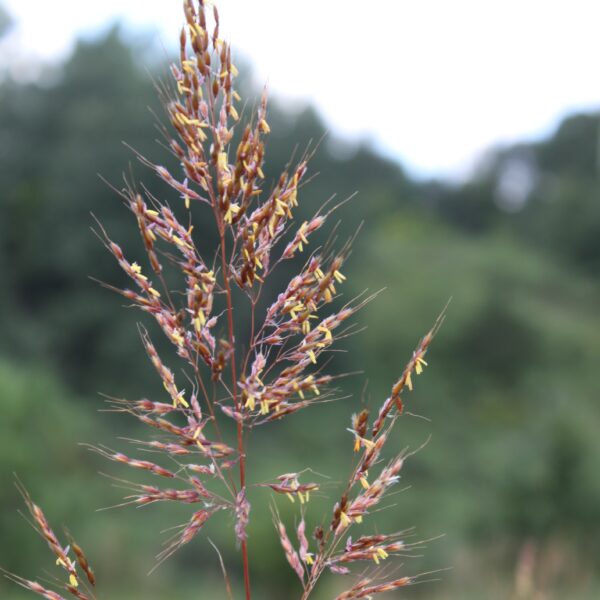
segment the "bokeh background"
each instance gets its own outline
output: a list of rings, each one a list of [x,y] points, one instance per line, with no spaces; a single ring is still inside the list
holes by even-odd
[[[267,148],[267,177],[280,173],[295,148],[325,137],[311,164],[315,179],[302,190],[300,220],[336,192],[340,200],[358,190],[358,196],[340,210],[342,239],[364,223],[349,264],[347,294],[387,289],[359,315],[363,331],[349,340],[332,367],[339,372],[365,371],[344,381],[349,398],[260,431],[250,450],[257,458],[249,473],[254,482],[308,466],[333,477],[323,490],[335,498],[335,485],[350,464],[349,416],[363,401],[378,407],[417,342],[452,296],[445,323],[427,357],[431,365],[408,400],[411,411],[425,418],[404,418],[396,442],[398,447],[428,445],[407,463],[393,509],[377,515],[377,528],[415,528],[420,539],[435,538],[419,556],[403,559],[402,574],[442,569],[438,582],[413,587],[397,597],[448,599],[600,598],[600,423],[598,363],[600,355],[600,133],[600,84],[592,67],[600,55],[588,34],[594,3],[574,3],[566,13],[496,10],[485,16],[459,1],[453,19],[430,10],[418,23],[397,19],[399,31],[408,35],[420,24],[422,45],[409,54],[377,49],[378,34],[370,26],[379,19],[392,31],[394,23],[383,3],[346,3],[364,36],[334,37],[343,28],[344,12],[306,3],[261,3],[224,2],[223,19],[240,20],[230,34],[240,33],[241,94],[253,101],[266,74],[274,91],[269,116],[272,131]],[[13,484],[16,472],[55,524],[67,524],[87,551],[109,599],[225,598],[217,555],[206,541],[197,540],[148,577],[166,528],[181,522],[185,515],[155,507],[94,512],[118,502],[123,493],[97,472],[127,475],[81,448],[80,442],[106,443],[121,450],[138,432],[133,422],[103,411],[102,393],[131,398],[161,394],[135,329],[140,317],[88,277],[120,284],[123,276],[91,231],[93,212],[122,245],[137,253],[135,224],[100,175],[118,186],[130,170],[157,194],[165,191],[122,144],[123,140],[157,162],[169,163],[157,142],[152,111],[161,114],[152,80],[166,78],[179,20],[179,2],[170,3],[164,24],[138,1],[79,12],[67,2],[44,3],[26,13],[21,3],[6,2],[0,16],[0,527],[0,565],[28,577],[53,567],[47,550],[18,512],[23,505]],[[297,582],[284,560],[269,517],[269,493],[254,489],[250,546],[257,599],[277,600],[297,596]],[[206,530],[223,554],[235,586],[239,586],[238,557],[227,517]],[[468,45],[460,52],[471,69],[446,57],[449,44],[464,32]],[[285,71],[271,57],[284,52],[287,37],[300,56]],[[15,600],[28,596],[0,579],[0,597]],[[331,575],[318,592],[323,600],[333,597],[340,586]],[[105,24],[125,10],[139,10],[140,18]],[[332,80],[346,97],[320,94]],[[315,515],[329,506],[326,498],[316,498]],[[281,513],[293,520],[292,507],[282,502]],[[487,34],[504,28],[504,35],[489,40]],[[273,293],[285,282],[273,281]]]

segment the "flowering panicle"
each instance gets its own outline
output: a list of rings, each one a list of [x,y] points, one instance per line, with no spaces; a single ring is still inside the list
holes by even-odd
[[[73,596],[82,600],[96,600],[94,589],[96,582],[95,575],[82,548],[80,547],[68,533],[69,543],[66,547],[62,545],[41,508],[33,502],[30,496],[20,483],[16,484],[25,502],[32,520],[31,524],[41,537],[45,540],[54,556],[56,565],[62,570],[64,579],[56,577],[53,585],[59,589],[63,589]],[[21,586],[49,600],[64,600],[60,594],[43,586],[37,582],[26,579],[5,571],[7,577]]]
[[[90,448],[108,459],[158,477],[156,486],[125,482],[131,492],[123,504],[146,505],[167,501],[192,505],[191,514],[157,556],[159,563],[196,537],[210,518],[226,509],[234,519],[234,536],[241,550],[246,600],[251,593],[247,529],[251,512],[249,487],[265,488],[287,497],[301,512],[295,527],[297,549],[274,508],[274,521],[287,560],[303,584],[302,600],[309,598],[324,570],[348,576],[355,562],[368,561],[375,565],[410,548],[395,534],[365,534],[352,541],[350,528],[367,520],[392,486],[398,482],[407,452],[388,458],[384,449],[403,410],[402,394],[413,389],[413,375],[419,375],[427,364],[424,357],[441,321],[423,338],[372,422],[367,407],[353,416],[350,429],[357,461],[329,517],[320,518],[309,543],[307,502],[319,484],[300,481],[300,473],[286,473],[267,483],[249,483],[246,477],[247,439],[253,427],[281,419],[335,396],[325,357],[350,330],[346,322],[374,296],[341,302],[350,243],[335,251],[331,242],[314,248],[281,291],[265,299],[274,289],[269,278],[280,264],[300,256],[337,206],[325,212],[326,202],[312,217],[298,225],[293,222],[311,156],[308,151],[285,170],[265,193],[265,138],[269,133],[266,90],[253,114],[243,123],[238,109],[242,100],[233,87],[237,73],[229,43],[220,37],[219,11],[206,0],[183,0],[185,23],[181,31],[178,63],[171,66],[172,83],[160,88],[169,124],[162,129],[168,147],[179,164],[178,173],[138,156],[176,195],[178,203],[171,205],[130,183],[119,192],[124,204],[135,217],[147,261],[133,261],[100,225],[100,238],[131,282],[131,288],[114,289],[154,319],[181,362],[177,374],[160,355],[147,330],[140,327],[142,344],[165,389],[163,397],[133,401],[109,398],[110,409],[130,414],[149,428],[149,439],[128,441],[139,450],[168,457],[177,467],[166,468],[154,460],[143,460],[102,446]],[[26,498],[34,519],[69,578],[65,590],[79,598],[94,597],[79,589],[77,564],[91,586],[95,580],[79,547],[73,544],[74,560],[55,538],[40,510]],[[411,584],[412,577],[385,581],[377,572],[362,577],[337,599],[365,598]],[[21,585],[54,600],[61,597],[29,580],[14,578]],[[251,327],[243,336],[239,332],[245,310]],[[214,249],[202,247],[210,239],[218,240]],[[232,419],[232,428],[220,426],[223,419]]]

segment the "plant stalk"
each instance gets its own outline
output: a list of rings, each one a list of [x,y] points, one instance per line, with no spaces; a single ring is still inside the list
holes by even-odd
[[[225,227],[224,222],[220,228],[220,239],[223,277],[226,294],[229,337],[229,342],[231,346],[231,360],[232,388],[235,410],[239,412],[240,408],[237,393],[237,379],[235,353],[233,314],[230,281],[230,274],[226,256]],[[239,465],[240,485],[241,491],[245,491],[246,483],[245,460],[245,453],[243,435],[243,422],[237,421],[237,439],[239,458]],[[251,600],[251,595],[249,568],[249,560],[246,540],[242,540],[241,545],[244,579],[244,583],[246,600]]]

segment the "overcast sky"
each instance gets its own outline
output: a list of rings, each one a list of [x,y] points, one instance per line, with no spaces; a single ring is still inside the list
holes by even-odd
[[[465,173],[481,152],[493,144],[540,136],[552,130],[561,117],[575,110],[600,108],[600,0],[359,0],[220,0],[221,32],[253,62],[259,80],[268,80],[271,91],[289,99],[305,99],[315,103],[333,133],[352,137],[367,136],[388,154],[397,157],[418,176],[458,176]],[[7,58],[18,48],[19,53],[55,60],[66,55],[78,34],[92,35],[117,18],[123,18],[132,29],[150,29],[158,42],[171,49],[175,43],[182,20],[179,0],[104,0],[96,2],[77,0],[0,0],[18,22],[9,39],[1,48]]]

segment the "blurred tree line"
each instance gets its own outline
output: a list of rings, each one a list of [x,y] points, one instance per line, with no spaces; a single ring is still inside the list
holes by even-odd
[[[600,481],[597,466],[600,455],[597,361],[600,351],[600,193],[599,115],[575,115],[564,120],[550,138],[491,151],[470,180],[460,184],[414,181],[397,163],[384,159],[366,143],[350,147],[324,137],[325,127],[311,107],[291,113],[274,101],[269,112],[272,131],[267,147],[267,178],[276,177],[290,158],[311,144],[318,149],[311,163],[316,176],[303,190],[298,219],[308,218],[334,193],[337,202],[359,191],[338,213],[343,221],[335,234],[343,241],[364,224],[349,265],[347,295],[388,287],[360,316],[367,329],[351,339],[335,363],[340,372],[363,370],[370,380],[362,399],[377,408],[418,340],[452,296],[447,319],[430,352],[430,366],[407,401],[409,410],[432,420],[406,419],[399,444],[418,445],[432,432],[432,442],[407,465],[405,479],[413,488],[400,496],[393,514],[399,529],[414,525],[425,538],[446,532],[446,539],[432,543],[421,560],[404,568],[456,567],[438,588],[452,591],[447,597],[476,597],[491,571],[510,588],[518,550],[530,539],[542,549],[558,548],[545,576],[557,590],[564,584],[572,597],[596,597],[592,573],[599,567]],[[158,537],[151,538],[144,515],[92,514],[98,503],[113,504],[120,497],[93,473],[96,469],[112,471],[76,446],[79,441],[107,441],[131,433],[132,424],[95,411],[101,404],[96,391],[135,398],[160,392],[134,327],[141,316],[121,308],[121,299],[101,289],[90,277],[118,285],[126,282],[92,230],[95,215],[132,258],[143,259],[134,221],[100,175],[119,189],[125,172],[160,196],[166,188],[139,164],[121,139],[153,161],[173,167],[167,152],[156,143],[155,114],[161,115],[153,78],[165,77],[166,70],[151,52],[125,41],[117,27],[100,40],[79,43],[70,58],[50,79],[27,85],[6,77],[0,83],[0,400],[0,506],[0,564],[28,575],[44,548],[14,515],[20,501],[9,482],[15,470],[53,512],[98,542],[102,567],[122,586],[145,585],[148,599],[168,588],[169,576],[188,582],[197,577],[198,557],[211,557],[208,580],[219,580],[218,566],[209,550],[182,553],[153,582],[139,583]],[[360,406],[363,375],[346,380],[355,398],[325,407],[325,417],[340,427],[326,441],[311,438],[312,416],[307,413],[257,436],[256,452],[267,457],[254,473],[256,482],[296,465],[333,473],[347,463],[349,415]],[[251,531],[251,541],[264,551],[264,561],[278,566],[274,587],[259,597],[281,598],[295,590],[267,519]],[[257,94],[249,80],[241,80],[250,111]],[[275,294],[290,275],[283,270],[271,290]],[[324,454],[330,471],[317,461]],[[124,548],[118,563],[112,556]]]

